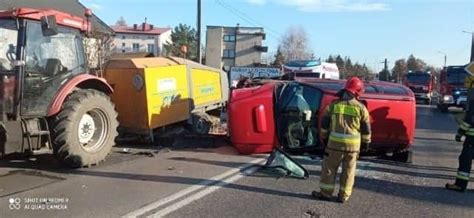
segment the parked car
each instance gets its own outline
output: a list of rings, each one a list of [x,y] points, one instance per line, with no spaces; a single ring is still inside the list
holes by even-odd
[[[275,146],[281,147],[290,152],[297,152],[317,150],[321,150],[324,146],[320,138],[319,133],[321,118],[325,108],[336,98],[335,94],[344,86],[345,80],[327,80],[303,78],[296,78],[296,80],[274,80],[260,81],[257,86],[233,90],[229,99],[228,112],[229,132],[232,143],[241,154],[264,153],[271,152]],[[368,107],[373,131],[372,136],[371,152],[382,153],[393,153],[393,157],[401,161],[409,161],[411,153],[409,149],[414,139],[416,119],[416,105],[414,93],[404,85],[384,82],[365,82],[365,93],[361,97],[361,101]]]

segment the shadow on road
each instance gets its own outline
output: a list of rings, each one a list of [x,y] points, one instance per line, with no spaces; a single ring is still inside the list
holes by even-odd
[[[415,140],[430,140],[443,141],[450,142],[452,144],[456,143],[454,139],[454,135],[453,138],[453,139],[437,138],[433,138],[419,137],[415,137]]]
[[[363,158],[362,161],[380,164],[399,167],[415,169],[424,170],[438,171],[457,172],[457,168],[451,167],[431,166],[412,164],[400,162],[391,161],[380,159],[373,159]]]
[[[193,185],[206,181],[211,186],[225,186],[226,188],[283,197],[290,197],[304,199],[314,199],[307,193],[297,193],[280,190],[229,183],[222,183],[222,181],[196,178],[139,174],[119,172],[105,172],[86,170],[82,169],[74,170],[64,168],[46,169],[42,165],[23,163],[18,163],[17,168],[36,169],[42,168],[43,170],[55,173],[64,173],[76,175],[98,177],[121,179],[140,181],[150,181],[154,182],[178,184]],[[373,178],[362,177],[358,176],[356,180],[356,187],[375,192],[411,199],[458,206],[471,207],[474,205],[474,198],[467,197],[460,194],[445,190],[441,187],[420,186],[409,184],[405,184]],[[389,173],[428,178],[441,179],[453,179],[453,177],[444,175],[436,174],[415,172],[393,169],[388,169],[376,166],[364,166],[364,170],[368,170],[383,173]],[[234,167],[239,166],[246,163],[230,163],[223,161],[205,160],[193,158],[186,158],[174,157],[173,160],[187,161],[197,163]],[[370,160],[371,162],[389,164],[400,166],[410,167],[415,169],[452,171],[452,168],[436,167],[414,165],[376,160]],[[320,160],[312,160],[300,159],[300,161],[315,164],[320,164]],[[320,171],[313,171],[310,172],[312,177],[320,175]],[[0,162],[0,168],[5,166]],[[260,175],[255,175],[258,177],[267,177]],[[13,167],[10,162],[8,167]],[[269,172],[261,171],[264,174]]]
[[[447,190],[443,187],[423,186],[401,183],[373,178],[358,176],[356,176],[356,182],[355,187],[358,189],[362,189],[386,195],[391,195],[403,198],[407,198],[420,201],[430,202],[463,207],[467,207],[471,208],[474,203],[474,199],[470,195],[474,194],[474,190],[469,190],[468,193],[459,193]],[[310,171],[310,175],[320,175],[320,171]],[[379,168],[372,168],[372,170],[379,170]]]

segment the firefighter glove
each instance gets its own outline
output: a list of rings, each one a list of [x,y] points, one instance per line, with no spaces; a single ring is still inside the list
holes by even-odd
[[[461,142],[462,135],[456,134],[455,139],[455,141],[460,142]]]

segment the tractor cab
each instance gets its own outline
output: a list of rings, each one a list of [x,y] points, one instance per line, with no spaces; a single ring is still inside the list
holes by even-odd
[[[25,9],[24,8],[0,13],[0,56],[0,86],[3,92],[3,112],[6,117],[16,119],[20,116],[47,116],[48,108],[60,86],[70,78],[87,71],[83,45],[82,32],[86,32],[88,24],[84,24],[83,19],[52,10]]]

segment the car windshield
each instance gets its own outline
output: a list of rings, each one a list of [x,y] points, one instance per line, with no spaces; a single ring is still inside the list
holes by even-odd
[[[409,73],[411,74],[407,74],[407,78],[408,82],[413,84],[424,85],[429,83],[430,79],[430,75],[428,74],[423,74],[413,73]]]
[[[463,84],[464,82],[464,80],[468,74],[464,69],[463,65],[458,67],[448,67],[447,72],[447,80],[448,84]]]
[[[18,33],[17,31],[16,24],[13,20],[9,20],[2,19],[4,20],[0,20],[0,71],[9,71],[13,70],[12,63],[16,58],[16,49],[17,37]]]

